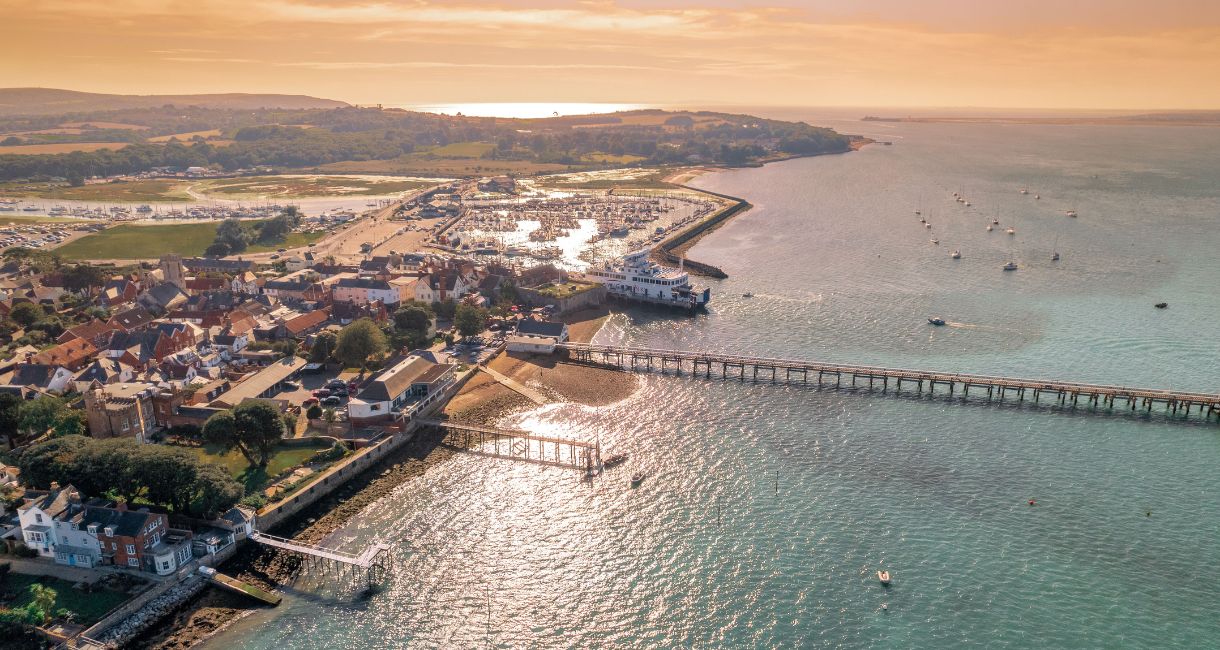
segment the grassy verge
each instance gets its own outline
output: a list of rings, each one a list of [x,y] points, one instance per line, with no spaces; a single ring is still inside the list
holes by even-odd
[[[217,179],[202,181],[191,188],[197,192],[207,195],[222,196],[230,198],[249,196],[271,198],[275,197],[356,196],[378,195],[399,193],[423,187],[429,183],[414,180],[389,178],[379,179],[336,176],[270,176]]]
[[[65,217],[38,216],[5,214],[0,216],[0,226],[7,225],[59,224],[73,224],[92,223],[89,221],[75,218]]]
[[[85,625],[92,625],[117,606],[129,599],[129,595],[101,589],[88,593],[74,589],[72,582],[52,577],[10,573],[6,578],[3,590],[15,598],[6,605],[11,608],[23,607],[30,602],[29,586],[37,582],[55,590],[57,594],[55,609],[67,609],[76,615],[76,622]]]
[[[190,451],[206,462],[222,465],[233,477],[244,485],[247,494],[257,493],[265,487],[271,478],[289,469],[300,466],[324,449],[317,447],[295,447],[277,446],[267,467],[263,468],[250,467],[248,461],[236,450],[225,453],[218,447],[207,445],[201,447],[188,447]]]

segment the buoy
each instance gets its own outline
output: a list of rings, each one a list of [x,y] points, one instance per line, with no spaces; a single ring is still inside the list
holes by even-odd
[[[883,602],[882,609],[884,611],[888,611],[888,604],[884,604]]]
[[[1036,505],[1036,501],[1034,499],[1030,499],[1028,502],[1029,507],[1030,506],[1034,506]]]

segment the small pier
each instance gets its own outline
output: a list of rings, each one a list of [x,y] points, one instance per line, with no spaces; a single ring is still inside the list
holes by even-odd
[[[370,588],[382,578],[388,570],[385,557],[392,563],[391,545],[380,542],[371,543],[359,555],[270,535],[255,530],[248,538],[254,542],[300,555],[305,563],[328,574],[332,572],[340,585],[344,584],[344,579],[351,578],[357,580],[363,577],[365,589]]]
[[[597,443],[540,435],[521,430],[503,429],[434,418],[419,418],[420,425],[440,427],[457,435],[456,443],[471,453],[588,471],[593,471],[601,465],[600,448]]]
[[[1220,422],[1220,394],[1105,385],[1045,379],[1032,379],[828,363],[687,351],[571,343],[557,345],[574,362],[613,367],[627,371],[669,373],[700,378],[819,386],[847,389],[862,389],[966,397],[973,396],[990,400],[1040,403],[1050,400],[1059,405],[1070,407],[1086,406],[1097,412],[1151,412],[1154,408],[1182,418],[1197,417],[1209,422]]]
[[[207,576],[210,582],[235,593],[249,597],[272,606],[277,606],[282,602],[282,597],[222,573],[215,572]]]

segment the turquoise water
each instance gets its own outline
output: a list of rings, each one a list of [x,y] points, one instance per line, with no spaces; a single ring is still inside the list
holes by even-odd
[[[1210,574],[1220,563],[1220,426],[1168,422],[1164,417],[1098,416],[1047,408],[650,376],[630,399],[608,407],[550,406],[505,422],[601,440],[606,449],[631,453],[627,466],[590,485],[566,471],[463,455],[376,503],[328,541],[342,549],[379,536],[396,542],[395,574],[384,592],[362,601],[336,594],[330,577],[304,574],[281,608],[249,617],[210,642],[211,647],[275,648],[626,647],[1214,647],[1220,625],[1213,613],[1220,589]],[[1220,188],[1219,131],[1212,129],[852,124],[833,125],[896,142],[848,155],[799,160],[701,177],[698,186],[748,198],[756,207],[696,245],[690,257],[722,266],[731,278],[714,284],[715,307],[704,317],[674,319],[644,311],[615,315],[599,340],[808,358],[1216,391],[1219,387]],[[1019,231],[1015,237],[983,229],[993,215]],[[873,576],[879,567],[893,571],[894,587],[883,590]],[[637,490],[626,478],[638,468],[650,476]],[[934,225],[931,235],[912,213],[917,206]],[[926,325],[931,314],[950,320],[948,328]],[[951,199],[960,189],[974,204],[968,209]],[[1012,257],[1022,265],[1014,274],[999,270]]]

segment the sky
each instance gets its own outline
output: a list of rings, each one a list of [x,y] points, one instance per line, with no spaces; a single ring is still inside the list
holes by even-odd
[[[655,105],[1076,108],[1089,109],[1220,109],[1220,0],[1193,0],[591,0],[576,2],[553,0],[109,0],[0,0],[5,26],[0,44],[0,87],[38,86],[124,94],[251,92],[305,94],[363,104],[408,105],[475,102],[611,102]]]

